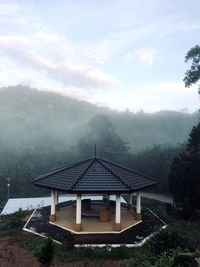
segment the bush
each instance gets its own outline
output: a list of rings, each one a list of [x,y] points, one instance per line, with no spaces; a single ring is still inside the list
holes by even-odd
[[[130,258],[130,249],[128,249],[128,248],[124,246],[119,246],[121,247],[118,247],[114,249],[111,250],[111,254],[112,258],[121,259],[126,259]]]
[[[92,257],[94,259],[107,259],[111,258],[111,252],[109,251],[105,248],[97,248],[93,250]]]
[[[130,259],[121,261],[118,263],[118,267],[170,267],[198,267],[199,265],[199,258],[200,252],[198,251],[192,253],[190,252],[184,251],[179,248],[175,249],[168,252],[161,253],[161,255],[157,256],[146,257],[145,253],[144,255],[143,253],[143,261],[139,258],[138,257],[134,257]]]
[[[181,254],[180,254],[174,258],[174,263],[173,261],[172,267],[180,266],[187,267],[197,267],[199,266],[196,260],[193,256],[188,253],[183,253]]]
[[[35,255],[40,263],[44,266],[50,266],[53,260],[55,253],[56,245],[53,240],[49,237],[43,239],[40,245],[36,247],[35,254]]]
[[[30,213],[29,211],[22,211],[20,208],[19,211],[16,212],[8,215],[5,215],[1,216],[2,220],[2,221],[0,224],[0,235],[14,235],[19,233],[22,229],[24,225],[24,223],[22,220],[26,215]]]
[[[151,251],[156,255],[160,254],[163,252],[171,250],[169,249],[174,249],[178,247],[180,247],[182,249],[187,249],[191,251],[193,251],[195,248],[195,240],[194,240],[186,235],[185,233],[177,229],[177,228],[168,227],[164,229],[162,229],[154,235],[151,239],[149,244],[150,244]]]

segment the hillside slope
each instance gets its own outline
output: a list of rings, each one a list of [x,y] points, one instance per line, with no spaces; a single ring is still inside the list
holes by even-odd
[[[91,118],[98,114],[102,114],[107,115],[118,133],[123,139],[129,143],[130,147],[133,151],[138,151],[154,144],[168,144],[175,145],[185,141],[193,125],[197,124],[198,118],[198,113],[190,114],[172,111],[162,111],[150,114],[142,112],[133,113],[129,112],[119,112],[111,110],[107,108],[97,106],[84,101],[79,101],[59,94],[41,91],[20,85],[0,89],[0,143],[9,147],[22,145],[25,146],[31,146],[43,139],[55,140],[65,144],[67,146],[77,142],[77,140],[87,133],[87,125]]]

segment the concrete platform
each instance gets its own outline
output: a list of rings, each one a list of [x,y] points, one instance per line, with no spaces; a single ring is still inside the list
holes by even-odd
[[[82,216],[82,230],[81,232],[77,232],[77,234],[94,233],[110,233],[114,232],[119,233],[114,230],[115,220],[115,210],[114,208],[109,210],[111,210],[111,220],[107,222],[100,222],[98,218],[87,216],[89,217]],[[72,206],[67,206],[63,207],[58,211],[56,213],[56,221],[50,223],[60,227],[61,227],[74,233],[76,233],[74,230],[75,223],[75,219],[73,218],[72,217]],[[121,221],[122,231],[123,231],[129,227],[139,223],[135,218],[135,212],[127,209],[126,207],[121,207]],[[96,212],[98,212],[99,205],[93,205]]]
[[[63,227],[61,227],[55,224],[49,223],[50,206],[45,207],[41,208],[35,210],[30,218],[24,226],[24,230],[44,237],[49,236],[56,241],[61,243],[65,240],[66,236],[73,236],[76,245],[78,246],[82,245],[105,246],[109,245],[114,246],[125,245],[134,247],[143,245],[153,233],[157,228],[165,226],[165,223],[147,208],[142,207],[142,222],[135,224],[134,217],[133,220],[133,225],[132,225],[120,232],[113,232],[113,222],[109,222],[112,229],[108,232],[101,233],[95,232],[86,232],[85,230],[88,229],[86,225],[87,221],[82,221],[84,227],[85,227],[84,233],[80,234],[78,233],[72,232]],[[60,219],[58,215],[57,221],[61,224],[65,225],[66,221],[62,222],[62,217],[63,217],[66,210],[74,204],[74,201],[68,201],[60,204],[60,212],[61,210]],[[98,224],[98,220],[90,223],[93,224],[93,229],[97,229],[97,226],[94,227],[94,223]],[[121,203],[122,209],[123,210],[127,208],[126,204]],[[100,223],[103,230],[104,230],[105,223]],[[123,227],[126,227],[127,223],[124,219],[124,223]],[[127,216],[132,216],[131,213]],[[95,219],[94,217],[89,219]]]

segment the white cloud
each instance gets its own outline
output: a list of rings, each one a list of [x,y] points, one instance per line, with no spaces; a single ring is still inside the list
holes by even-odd
[[[27,23],[27,18],[24,17],[20,15],[15,15],[17,16],[11,17],[7,18],[9,17],[3,18],[2,16],[1,20],[2,22],[7,23],[11,23],[17,25],[15,24],[22,25],[26,25]]]
[[[19,7],[17,4],[7,4],[3,3],[2,5],[0,2],[0,15],[9,15],[13,14],[18,11],[19,11],[20,8]]]
[[[125,58],[126,61],[129,62],[133,61],[133,60],[137,59],[143,63],[149,65],[153,64],[155,53],[156,55],[156,50],[153,48],[143,48],[145,49],[140,49],[132,52],[128,52]]]
[[[90,65],[78,64],[68,60],[64,60],[65,55],[63,54],[62,62],[56,63],[50,59],[51,55],[49,57],[44,57],[42,53],[37,51],[34,48],[34,43],[38,44],[37,41],[34,37],[14,36],[0,36],[0,50],[22,67],[27,67],[31,68],[36,71],[44,71],[47,76],[51,79],[55,80],[65,86],[79,87],[88,88],[96,88],[100,87],[105,88],[115,84],[116,80]],[[55,41],[58,42],[59,40],[50,35],[45,34],[41,35],[50,43]]]

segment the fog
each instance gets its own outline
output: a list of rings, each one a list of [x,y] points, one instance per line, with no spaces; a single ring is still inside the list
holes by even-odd
[[[148,174],[163,181],[156,190],[159,192],[168,192],[167,177],[170,163],[173,156],[182,150],[193,125],[197,124],[199,116],[198,113],[184,113],[172,111],[162,111],[154,113],[145,113],[141,111],[136,113],[127,112],[120,112],[107,108],[99,107],[84,101],[80,101],[55,93],[45,92],[30,88],[26,86],[19,85],[0,89],[0,179],[1,183],[0,196],[1,200],[6,200],[6,178],[11,177],[11,197],[30,196],[37,196],[46,193],[30,185],[31,182],[38,174],[60,166],[86,158],[94,156],[94,144],[97,144],[97,156],[125,165]]]

